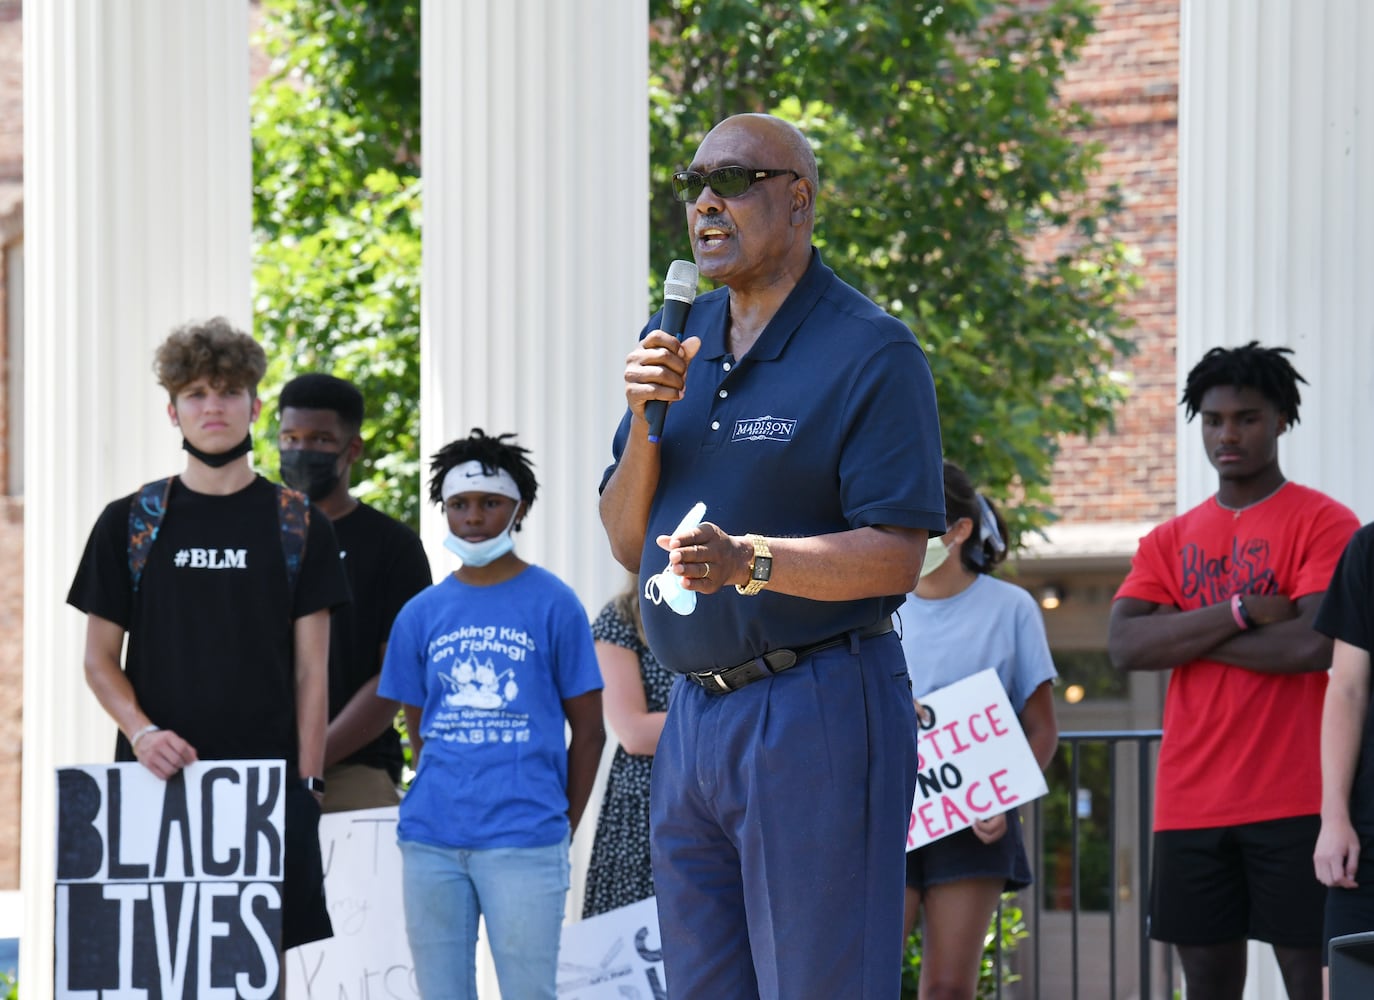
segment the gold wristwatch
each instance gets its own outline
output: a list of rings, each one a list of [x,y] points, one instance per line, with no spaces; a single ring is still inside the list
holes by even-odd
[[[765,539],[753,534],[746,534],[745,538],[752,543],[754,552],[753,557],[749,565],[750,579],[746,586],[734,585],[737,592],[744,596],[755,596],[768,585],[771,576],[772,560],[772,553]]]

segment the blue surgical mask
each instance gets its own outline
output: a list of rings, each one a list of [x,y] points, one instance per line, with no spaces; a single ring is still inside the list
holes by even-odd
[[[643,595],[654,604],[666,603],[672,611],[681,616],[691,615],[695,609],[698,596],[696,592],[683,588],[681,577],[673,573],[670,561],[663,571],[647,579]],[[692,507],[673,531],[675,537],[696,528],[703,520],[706,510],[705,502],[698,502]]]
[[[684,589],[681,584],[681,577],[673,573],[670,566],[660,573],[649,578],[646,582],[644,594],[654,604],[665,603],[678,615],[690,615],[695,609],[698,596],[696,592]]]
[[[519,509],[518,503],[510,521],[500,534],[480,542],[470,542],[450,532],[444,543],[445,548],[454,553],[465,566],[478,567],[486,566],[512,551],[514,547],[512,532]]]

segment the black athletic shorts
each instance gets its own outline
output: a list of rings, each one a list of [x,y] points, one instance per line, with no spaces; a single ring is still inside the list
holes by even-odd
[[[1312,859],[1320,823],[1316,815],[1280,819],[1236,826],[1155,832],[1148,928],[1152,939],[1182,945],[1211,945],[1251,938],[1284,947],[1320,947],[1326,888],[1315,878]]]

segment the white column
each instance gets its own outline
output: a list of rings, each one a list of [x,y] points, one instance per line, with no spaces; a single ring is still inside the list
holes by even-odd
[[[82,668],[84,619],[64,602],[90,527],[104,503],[180,466],[179,438],[167,425],[165,398],[151,371],[153,349],[174,325],[218,314],[247,329],[250,321],[250,163],[247,0],[48,0],[24,5],[25,304],[25,571],[22,885],[26,916],[21,958],[25,996],[51,996],[54,767],[111,758],[115,728],[85,687]]]
[[[514,431],[532,451],[541,491],[519,540],[519,552],[567,580],[590,605],[618,590],[623,578],[612,562],[596,511],[597,485],[608,460],[611,435],[624,406],[619,372],[648,314],[648,29],[646,0],[469,0],[460,4],[429,0],[422,7],[425,212],[422,314],[421,444],[424,461],[443,444],[479,425],[490,433]],[[423,525],[437,567],[453,566],[452,558],[436,547],[445,531],[436,509],[426,504]]]
[[[1364,56],[1374,44],[1374,9],[1357,0],[1184,0],[1181,44],[1179,257],[1177,362],[1180,388],[1189,369],[1213,346],[1236,346],[1252,340],[1294,348],[1293,363],[1311,384],[1302,388],[1301,423],[1281,440],[1281,465],[1289,478],[1326,491],[1351,506],[1366,520],[1374,516],[1374,464],[1364,460],[1369,441],[1367,412],[1374,390],[1374,197],[1368,182],[1374,161],[1374,70]],[[1179,507],[1188,509],[1215,491],[1216,477],[1202,448],[1198,423],[1185,424],[1179,412]],[[1271,949],[1251,943],[1245,1000],[1276,1000],[1287,995]]]
[[[425,217],[422,312],[421,446],[424,469],[438,447],[480,425],[490,434],[513,431],[532,451],[541,490],[517,542],[522,557],[548,568],[575,588],[591,615],[626,579],[612,560],[597,512],[597,484],[609,460],[611,436],[624,407],[620,376],[624,359],[648,315],[648,17],[646,0],[425,0],[422,10]],[[590,810],[575,843],[570,912],[579,908],[595,812]],[[425,502],[422,531],[436,569],[451,569],[455,561],[439,546],[445,530],[437,510]],[[496,993],[489,964],[481,984]]]
[[[1324,490],[1353,507],[1366,521],[1374,517],[1374,463],[1361,460],[1368,443],[1367,410],[1374,393],[1374,193],[1374,67],[1366,56],[1374,42],[1374,6],[1357,0],[1184,0],[1181,43],[1179,256],[1177,361],[1180,382],[1209,347],[1242,345],[1252,339],[1294,348],[1293,363],[1306,378],[1298,428],[1281,440],[1281,462],[1287,477]],[[1215,474],[1206,461],[1196,422],[1185,426],[1180,412],[1179,503],[1185,510],[1215,490]]]

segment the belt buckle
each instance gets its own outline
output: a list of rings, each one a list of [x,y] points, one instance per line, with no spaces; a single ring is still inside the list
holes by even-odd
[[[686,675],[690,680],[709,694],[718,694],[729,693],[735,690],[724,677],[733,668],[723,668],[715,671],[697,672],[690,672]]]

